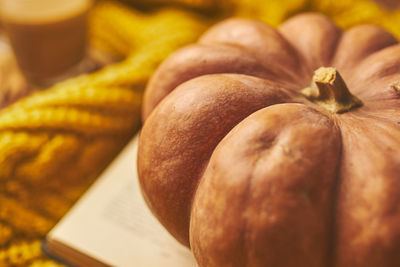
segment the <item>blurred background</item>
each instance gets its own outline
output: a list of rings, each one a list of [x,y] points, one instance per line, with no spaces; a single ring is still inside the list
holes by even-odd
[[[140,108],[143,91],[148,80],[160,62],[177,49],[196,40],[208,27],[225,18],[234,16],[257,19],[276,27],[289,17],[302,12],[320,12],[332,18],[339,27],[346,29],[359,24],[376,24],[400,37],[400,1],[394,0],[172,0],[127,0],[123,1],[59,0],[0,0],[0,266],[55,266],[59,265],[41,252],[40,245],[46,234],[82,194],[140,127]]]

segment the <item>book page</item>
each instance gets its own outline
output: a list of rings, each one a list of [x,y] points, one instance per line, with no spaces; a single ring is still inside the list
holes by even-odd
[[[150,212],[143,199],[139,187],[136,166],[138,138],[136,136],[107,169],[103,173],[98,180],[49,234],[47,239],[50,244],[55,241],[80,252],[107,265],[118,266],[169,267],[184,267],[197,266],[190,250],[178,243],[161,225]]]

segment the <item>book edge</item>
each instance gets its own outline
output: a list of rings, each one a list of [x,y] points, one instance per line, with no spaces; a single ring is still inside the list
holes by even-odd
[[[105,267],[112,266],[103,262],[67,245],[62,242],[52,238],[51,236],[47,236],[42,243],[42,251],[50,257],[61,263],[66,264],[74,266],[84,266],[101,267]]]

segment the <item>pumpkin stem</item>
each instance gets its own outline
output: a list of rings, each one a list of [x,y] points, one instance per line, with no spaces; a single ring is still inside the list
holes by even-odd
[[[390,85],[392,89],[393,88],[399,95],[400,93],[400,82],[395,82]]]
[[[332,113],[343,113],[348,111],[353,108],[358,107],[363,105],[362,101],[353,95],[351,94],[344,81],[339,73],[336,68],[330,67],[321,67],[315,71],[312,80],[311,86],[306,88],[300,92],[305,96],[311,101],[327,110]]]

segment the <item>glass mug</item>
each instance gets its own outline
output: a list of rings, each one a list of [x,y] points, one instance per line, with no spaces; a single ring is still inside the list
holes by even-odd
[[[19,66],[22,72],[29,82],[35,85],[46,85],[58,80],[69,72],[83,60],[86,50],[87,28],[87,14],[92,4],[92,0],[0,0],[0,16],[17,60]]]

